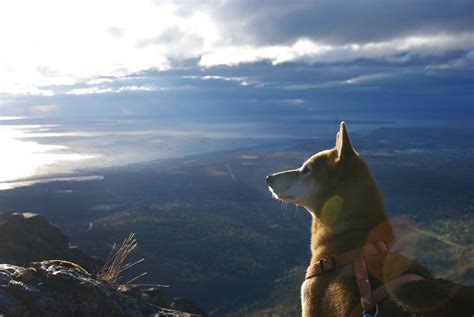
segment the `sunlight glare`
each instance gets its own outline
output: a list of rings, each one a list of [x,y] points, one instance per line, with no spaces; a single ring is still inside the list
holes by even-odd
[[[76,153],[70,153],[67,147],[59,145],[46,145],[31,141],[26,141],[29,131],[33,131],[44,127],[33,125],[4,126],[0,126],[0,145],[3,151],[0,157],[0,190],[10,188],[9,182],[17,180],[26,179],[34,177],[38,177],[54,170],[54,165],[66,161],[78,161],[92,158],[94,156],[88,155],[83,155]]]

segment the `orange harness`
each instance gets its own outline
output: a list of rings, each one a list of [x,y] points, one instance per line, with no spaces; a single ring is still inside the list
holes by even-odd
[[[327,256],[322,258],[307,268],[305,280],[333,270],[340,267],[353,263],[355,275],[360,295],[360,302],[353,310],[350,317],[362,316],[366,317],[377,316],[379,312],[377,304],[388,296],[388,289],[394,289],[400,287],[406,283],[418,280],[425,279],[417,274],[408,274],[400,276],[392,280],[372,291],[365,261],[365,257],[381,253],[389,252],[388,246],[382,241],[378,242],[368,244],[358,249],[352,250],[337,256]]]

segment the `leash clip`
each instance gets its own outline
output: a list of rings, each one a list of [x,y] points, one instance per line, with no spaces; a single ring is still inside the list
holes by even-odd
[[[379,313],[379,306],[377,303],[375,306],[375,311],[374,313],[366,312],[364,309],[363,313],[363,317],[377,317]]]

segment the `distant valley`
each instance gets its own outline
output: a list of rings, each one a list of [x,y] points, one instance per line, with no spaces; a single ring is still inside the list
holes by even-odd
[[[99,175],[104,178],[77,182],[65,180],[0,191],[0,211],[34,211],[42,214],[61,227],[71,240],[91,254],[106,258],[113,244],[134,232],[140,245],[136,257],[146,258],[130,275],[149,272],[140,282],[170,284],[169,293],[190,296],[214,315],[268,312],[273,311],[289,316],[298,314],[299,288],[309,257],[310,218],[305,210],[273,200],[266,189],[265,176],[270,173],[299,166],[310,154],[334,146],[334,137],[289,140],[251,147],[126,166],[91,170],[80,176]],[[386,127],[367,132],[353,133],[354,146],[369,164],[384,195],[387,210],[401,238],[397,247],[411,255],[439,275],[474,285],[474,242],[471,230],[474,224],[474,181],[474,134],[471,129]]]

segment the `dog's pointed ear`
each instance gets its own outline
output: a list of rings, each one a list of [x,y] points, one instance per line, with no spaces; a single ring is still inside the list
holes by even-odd
[[[340,161],[351,156],[355,154],[355,152],[351,144],[347,131],[346,126],[344,122],[340,122],[340,129],[336,136],[337,161]]]

